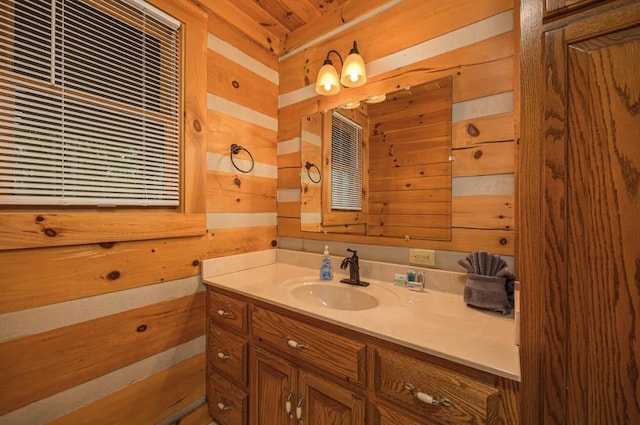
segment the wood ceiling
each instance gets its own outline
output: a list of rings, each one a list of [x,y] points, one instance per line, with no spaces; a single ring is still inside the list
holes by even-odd
[[[290,32],[321,16],[337,8],[348,0],[233,0],[233,4],[253,20],[258,23],[275,36],[276,38],[281,39]]]

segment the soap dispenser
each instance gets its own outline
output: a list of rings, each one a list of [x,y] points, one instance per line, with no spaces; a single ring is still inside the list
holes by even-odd
[[[320,280],[332,280],[333,276],[332,266],[330,257],[328,247],[329,246],[325,245],[324,254],[320,270]]]

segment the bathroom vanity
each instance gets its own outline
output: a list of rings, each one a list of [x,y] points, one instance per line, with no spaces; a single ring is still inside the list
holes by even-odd
[[[365,289],[339,283],[340,275],[329,282],[318,280],[314,269],[276,263],[207,278],[208,343],[207,347],[208,399],[210,415],[221,425],[338,424],[343,425],[502,424],[517,423],[518,351],[513,339],[513,319],[468,309],[459,296],[432,291],[417,293],[375,280]]]

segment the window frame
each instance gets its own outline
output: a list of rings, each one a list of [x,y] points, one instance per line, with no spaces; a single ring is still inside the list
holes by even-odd
[[[22,128],[39,132],[40,127],[38,113],[30,108],[28,98],[42,97],[50,105],[46,110],[43,119],[49,129],[42,133],[43,139],[36,135],[36,143],[31,145],[27,139],[24,143],[16,141],[16,156],[23,147],[30,156],[42,149],[49,138],[51,146],[59,144],[59,149],[54,148],[57,153],[65,152],[69,146],[71,165],[66,172],[52,170],[53,176],[41,168],[33,174],[24,174],[25,170],[30,170],[32,161],[16,162],[16,168],[24,173],[14,175],[14,182],[18,189],[23,175],[29,182],[26,187],[32,194],[19,195],[12,202],[10,194],[7,203],[2,204],[3,209],[22,206],[35,206],[49,210],[57,208],[64,210],[75,208],[82,210],[102,205],[110,208],[142,210],[152,208],[170,210],[178,210],[182,201],[180,166],[181,156],[180,152],[183,142],[181,117],[183,110],[181,99],[182,73],[184,56],[182,52],[184,31],[177,27],[178,55],[177,87],[176,98],[172,92],[171,102],[157,104],[169,106],[168,110],[154,109],[154,100],[138,105],[128,102],[127,98],[109,98],[111,90],[97,92],[93,91],[95,84],[78,85],[72,81],[68,84],[61,83],[60,79],[65,74],[59,74],[60,64],[73,63],[74,58],[59,55],[60,44],[51,42],[51,47],[42,51],[18,50],[29,57],[34,53],[50,55],[37,69],[31,74],[23,74],[23,67],[10,77],[17,81],[14,102],[17,112],[25,115],[25,128],[16,124],[15,128]],[[163,28],[169,27],[175,30],[177,25],[168,18],[158,17],[145,21],[145,27],[141,26],[140,21],[122,11],[121,6],[114,1],[76,0],[77,2],[102,14],[110,16],[113,22],[119,22],[142,35],[151,37],[158,40],[157,48],[160,52],[158,64],[158,102],[166,92],[160,89],[163,80],[166,76],[166,59],[175,60],[175,52],[167,46]],[[100,136],[96,139],[93,147],[89,147],[92,143],[92,136],[75,126],[84,121],[86,114],[93,110],[105,117],[114,107],[122,121],[118,120],[114,123],[131,122],[129,136],[135,138],[137,134],[145,134],[141,127],[147,121],[150,129],[156,121],[164,130],[164,134],[151,135],[148,146],[153,146],[148,150],[140,150],[147,142],[140,142],[129,150],[112,130],[101,134],[113,143],[99,144]],[[112,159],[119,152],[128,152],[135,157],[129,157],[129,161],[136,157],[150,161],[149,172],[142,174],[144,182],[152,182],[149,187],[157,191],[158,197],[141,197],[147,188],[139,184],[131,186],[131,196],[126,195],[127,190],[114,192],[122,195],[115,197],[107,196],[93,198],[82,193],[109,194],[111,188],[124,187],[138,181],[131,174],[136,167],[131,163],[127,166],[113,168],[104,162],[101,166],[114,172],[115,176],[104,181],[97,179],[99,183],[92,185],[90,168],[86,165],[95,161],[100,167],[100,159],[102,155]],[[58,190],[57,193],[39,195],[35,194],[39,189],[57,180],[65,180],[70,174],[77,173],[78,194],[67,197]],[[76,109],[80,112],[70,113],[69,128],[76,127],[76,131],[72,131],[65,139],[60,138],[64,127],[56,124],[55,120],[64,116],[64,110],[58,109],[64,105],[69,105],[71,110]],[[45,5],[41,18],[51,20],[52,13],[59,14],[58,5],[52,11],[53,5],[60,0],[52,0],[51,6]],[[91,58],[80,54],[76,59],[77,66],[70,66],[74,70],[80,70]],[[74,38],[74,34],[82,37],[86,34],[82,30],[76,31],[72,28],[84,26],[84,22],[70,25],[70,38]],[[17,22],[17,10],[15,6],[10,6],[8,10],[9,21]],[[61,169],[61,162],[42,163],[41,167]],[[82,142],[80,149],[73,147],[76,133]],[[117,74],[115,78],[107,77],[109,81],[105,85],[111,85],[117,81]],[[108,126],[108,121],[104,118],[97,124]],[[124,51],[110,50],[114,55],[121,55]],[[161,176],[171,176],[158,181],[154,174]],[[166,27],[162,27],[156,21],[166,21]],[[152,153],[154,149],[162,156],[158,157]],[[97,74],[106,69],[97,67]],[[71,43],[70,51],[78,45]],[[160,191],[162,186],[171,192]],[[51,28],[55,20],[45,26]],[[15,132],[16,139],[22,133]],[[151,88],[156,81],[150,80]],[[66,161],[66,154],[60,161]],[[160,162],[152,160],[159,157]],[[134,5],[132,9],[141,9]],[[74,160],[74,155],[81,155]],[[169,88],[173,92],[174,85]],[[167,196],[169,192],[175,196]]]
[[[367,148],[368,144],[368,120],[362,108],[349,110],[343,109],[339,110],[342,115],[356,123],[362,127],[361,163],[362,195],[362,211],[342,210],[332,209],[331,194],[332,183],[331,178],[332,163],[331,159],[332,131],[332,111],[323,112],[322,133],[322,158],[326,158],[322,165],[322,224],[323,230],[330,231],[332,226],[340,226],[339,232],[365,234],[368,215],[369,192],[368,184],[369,153]]]
[[[62,208],[55,206],[48,208],[37,206],[1,206],[0,217],[3,226],[0,230],[0,250],[73,245],[177,237],[200,236],[206,233],[206,199],[205,194],[206,172],[206,133],[207,107],[206,103],[207,81],[206,71],[207,55],[207,14],[194,4],[187,2],[175,2],[171,0],[145,0],[150,4],[181,21],[183,34],[181,39],[183,56],[181,73],[180,126],[181,130],[180,163],[180,185],[181,197],[180,206],[176,208],[99,208],[95,207],[79,208]]]

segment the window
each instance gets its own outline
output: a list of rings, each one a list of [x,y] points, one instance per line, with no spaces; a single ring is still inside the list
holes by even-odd
[[[339,113],[335,111],[332,115],[331,144],[331,209],[336,210],[362,211],[362,127]]]
[[[179,206],[180,142],[180,22],[139,0],[14,0],[0,16],[8,14],[10,19],[0,19],[0,205],[92,205]]]

